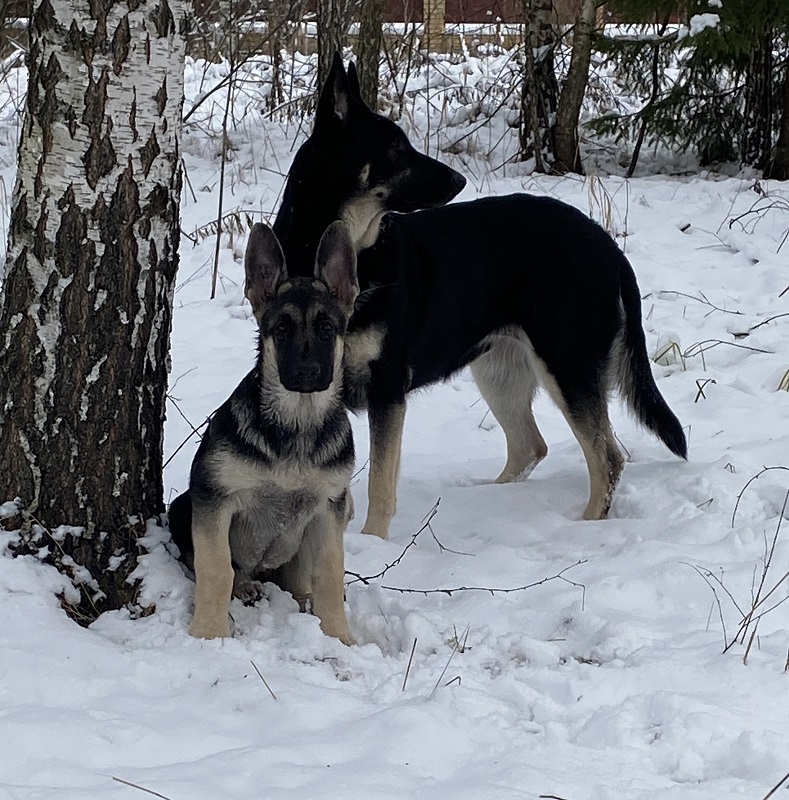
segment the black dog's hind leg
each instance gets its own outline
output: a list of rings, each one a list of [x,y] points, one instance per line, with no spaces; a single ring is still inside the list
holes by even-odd
[[[550,375],[546,375],[543,381],[552,398],[560,408],[582,449],[588,467],[590,483],[590,497],[582,518],[589,520],[605,519],[609,512],[613,496],[624,466],[624,460],[613,433],[609,417],[606,393],[602,388],[603,376],[572,387],[564,386]]]
[[[531,406],[538,384],[530,358],[530,346],[514,336],[501,335],[497,337],[490,349],[471,364],[472,374],[482,395],[505,434],[507,449],[507,463],[495,482],[506,483],[528,475],[547,454],[548,448],[536,424]]]
[[[389,535],[389,527],[396,510],[396,490],[400,461],[405,412],[405,400],[385,406],[370,406],[368,412],[370,432],[370,462],[368,484],[368,513],[362,532],[387,539]]]

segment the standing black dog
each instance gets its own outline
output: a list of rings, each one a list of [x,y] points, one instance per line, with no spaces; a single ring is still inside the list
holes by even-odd
[[[575,208],[554,199],[521,194],[489,198],[437,208],[456,195],[466,183],[458,173],[414,150],[400,127],[369,109],[361,99],[354,65],[346,73],[338,56],[320,97],[313,133],[295,156],[275,226],[290,266],[301,272],[308,268],[322,229],[337,217],[348,223],[357,252],[361,287],[382,286],[357,307],[348,329],[359,361],[347,360],[346,399],[351,407],[368,407],[371,435],[369,509],[364,531],[386,537],[394,509],[406,393],[448,377],[470,362],[474,378],[506,436],[508,456],[499,483],[529,473],[548,452],[530,408],[538,385],[543,384],[564,414],[586,457],[591,487],[584,519],[605,518],[624,463],[609,423],[607,394],[618,387],[642,424],[652,430],[673,453],[686,458],[687,444],[680,424],[661,395],[652,376],[641,323],[640,293],[630,263],[605,231]]]
[[[318,244],[314,278],[287,278],[282,250],[270,228],[257,223],[251,232],[245,260],[247,293],[259,325],[259,351],[256,365],[213,416],[192,464],[190,481],[191,515],[186,495],[171,507],[172,535],[184,554],[193,555],[196,580],[195,610],[189,633],[204,638],[230,636],[228,608],[232,592],[245,599],[260,595],[259,577],[273,577],[304,606],[308,598],[324,632],[349,644],[353,642],[344,611],[344,573],[343,534],[351,509],[349,483],[355,458],[351,430],[342,399],[342,363],[346,325],[358,293],[354,251],[344,223],[333,223]]]
[[[448,377],[469,363],[481,391],[507,438],[507,462],[497,481],[506,482],[529,473],[548,453],[530,408],[537,386],[543,385],[560,408],[582,448],[590,475],[590,495],[583,518],[605,518],[624,464],[608,418],[608,391],[619,389],[642,424],[654,432],[673,453],[686,458],[687,444],[680,424],[661,395],[652,376],[641,323],[640,295],[633,269],[610,235],[574,207],[550,198],[518,194],[444,206],[465,187],[462,175],[415,150],[399,126],[368,108],[361,99],[355,67],[345,70],[338,55],[319,99],[313,132],[295,156],[274,228],[293,273],[310,274],[322,231],[337,218],[347,222],[357,254],[361,294],[348,327],[345,390],[349,407],[368,407],[371,438],[368,514],[363,530],[386,538],[394,511],[406,393]]]

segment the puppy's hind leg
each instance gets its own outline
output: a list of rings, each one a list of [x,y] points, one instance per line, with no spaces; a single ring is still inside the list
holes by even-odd
[[[196,583],[194,615],[189,630],[190,635],[199,638],[217,638],[230,636],[229,608],[234,578],[229,541],[229,530],[233,512],[228,505],[220,502],[214,507],[195,504],[192,522],[192,536],[194,547],[194,566]]]
[[[382,407],[370,407],[368,413],[370,432],[370,468],[368,482],[368,511],[362,532],[376,535],[384,539],[388,538],[390,525],[396,509],[396,490],[400,461],[405,412],[405,401]]]
[[[507,449],[507,463],[495,482],[506,483],[528,475],[547,454],[548,448],[536,424],[531,406],[538,384],[530,360],[528,345],[514,337],[500,336],[489,350],[470,364],[472,374],[483,397],[505,433]]]

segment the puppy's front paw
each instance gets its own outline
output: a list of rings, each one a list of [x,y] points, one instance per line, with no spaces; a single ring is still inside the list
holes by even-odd
[[[351,633],[345,620],[341,621],[335,620],[320,620],[320,626],[324,634],[338,639],[344,644],[349,646],[357,644],[356,640]]]
[[[348,629],[345,633],[339,634],[337,638],[339,638],[342,643],[348,646],[356,645],[357,641]]]
[[[230,637],[232,633],[229,620],[226,615],[224,621],[220,620],[201,620],[197,618],[193,619],[189,629],[189,634],[196,638],[209,639]]]

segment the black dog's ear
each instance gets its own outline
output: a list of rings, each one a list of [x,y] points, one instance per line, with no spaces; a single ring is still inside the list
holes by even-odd
[[[359,292],[356,264],[356,254],[347,225],[341,221],[335,221],[325,231],[319,243],[314,274],[325,282],[345,313],[349,316]]]
[[[256,223],[250,233],[245,255],[245,271],[246,275],[245,294],[252,306],[255,316],[259,319],[266,302],[272,297],[279,282],[287,277],[284,255],[280,245],[273,231],[266,224]]]
[[[351,96],[356,99],[362,101],[359,79],[357,69],[354,62],[349,62],[347,73],[349,90]]]
[[[339,53],[335,51],[332,67],[322,89],[318,102],[315,121],[315,125],[327,124],[333,121],[345,121],[348,115],[351,98],[348,76],[343,66],[342,58]]]

